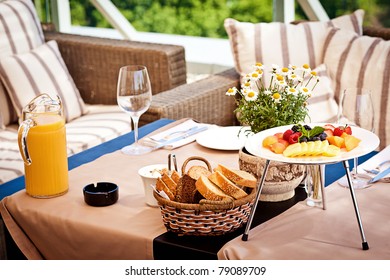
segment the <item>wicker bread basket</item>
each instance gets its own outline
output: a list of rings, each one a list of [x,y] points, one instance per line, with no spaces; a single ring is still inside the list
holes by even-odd
[[[252,189],[250,194],[238,200],[214,201],[202,199],[197,203],[182,203],[165,199],[154,191],[154,196],[159,203],[162,216],[163,222],[167,230],[181,235],[208,236],[213,236],[222,235],[234,231],[243,226],[247,222],[251,209],[253,205],[256,193],[255,189]],[[205,159],[197,157],[192,157],[185,161],[182,168],[182,176],[184,176],[186,166],[189,161],[194,159],[203,160],[210,170],[210,165]]]

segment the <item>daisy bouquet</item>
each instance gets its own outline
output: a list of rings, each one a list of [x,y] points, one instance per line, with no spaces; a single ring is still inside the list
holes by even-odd
[[[303,122],[308,115],[307,102],[319,81],[317,74],[306,63],[301,67],[292,66],[286,67],[280,67],[277,65],[272,65],[269,71],[270,77],[269,82],[265,82],[265,75],[266,67],[258,62],[254,67],[254,71],[245,75],[242,80],[241,90],[234,87],[229,89],[225,95],[236,96],[237,107],[235,111],[237,117],[241,124],[250,126],[253,133],[259,132],[263,130],[275,127]]]

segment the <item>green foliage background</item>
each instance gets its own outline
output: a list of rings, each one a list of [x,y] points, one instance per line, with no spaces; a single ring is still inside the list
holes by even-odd
[[[272,22],[272,0],[111,0],[138,31],[199,36],[206,37],[227,38],[223,25],[224,18],[231,17],[241,21],[256,22]],[[321,2],[331,19],[332,18],[354,11],[359,8],[366,10],[365,19],[365,25],[390,27],[390,7],[389,0],[353,0],[331,1],[323,0]],[[72,21],[72,25],[77,25],[99,27],[111,27],[110,25],[88,0],[70,0]],[[296,3],[296,19],[305,19],[304,13]]]

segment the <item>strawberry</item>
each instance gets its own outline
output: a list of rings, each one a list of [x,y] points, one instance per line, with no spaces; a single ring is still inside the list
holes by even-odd
[[[289,137],[288,143],[289,142],[291,144],[293,144],[298,143],[299,137],[303,134],[300,132],[296,132],[292,134]]]
[[[342,126],[338,126],[340,127],[336,127],[333,132],[333,135],[336,136],[340,137],[344,131],[344,127]]]
[[[290,135],[294,133],[294,131],[290,129],[287,129],[283,134],[283,139],[287,141],[289,141],[289,139]]]
[[[326,130],[328,130],[328,129],[333,131],[335,128],[332,124],[326,124],[322,127]]]
[[[340,126],[335,128],[333,132],[334,137],[335,136],[339,136],[340,137],[344,132],[350,135],[352,134],[352,130],[350,126],[346,125],[347,126]]]

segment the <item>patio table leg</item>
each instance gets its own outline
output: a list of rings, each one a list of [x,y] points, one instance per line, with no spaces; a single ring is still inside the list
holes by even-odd
[[[349,163],[347,160],[343,162],[349,187],[354,207],[355,212],[359,227],[362,241],[362,246],[363,250],[368,250],[369,248],[368,244],[366,240],[362,223],[358,207],[353,186],[350,172],[349,167]]]
[[[269,165],[270,161],[271,160],[266,160],[263,172],[263,174],[260,181],[258,181],[257,188],[257,192],[254,203],[252,207],[244,233],[242,237],[243,242],[244,241],[247,241],[249,232],[253,219],[257,206],[260,196],[265,180]]]

